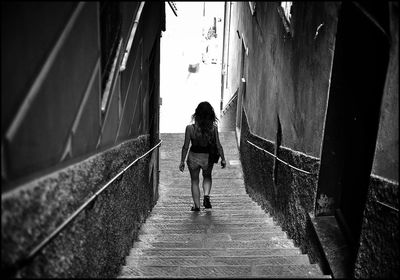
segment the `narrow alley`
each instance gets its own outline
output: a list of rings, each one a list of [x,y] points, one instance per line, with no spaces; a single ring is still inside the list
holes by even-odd
[[[172,133],[160,134],[163,142],[160,152],[160,198],[140,230],[138,238],[126,259],[126,263],[120,274],[120,278],[160,277],[205,278],[274,278],[278,277],[289,278],[331,278],[323,275],[317,264],[310,264],[308,256],[300,251],[273,220],[273,218],[262,210],[260,206],[251,199],[246,192],[234,132],[220,132],[221,143],[224,148],[228,164],[226,170],[215,164],[213,171],[213,186],[211,192],[212,209],[203,209],[200,213],[188,211],[193,204],[190,189],[190,177],[187,170],[183,173],[178,170],[179,160],[184,134]]]
[[[6,278],[300,278],[400,278],[399,125],[399,3],[394,1],[351,2],[343,1],[79,1],[1,1],[1,275]],[[203,175],[200,171],[200,203],[196,186],[199,167],[205,171],[206,187],[202,190]],[[210,176],[210,163],[216,163]]]

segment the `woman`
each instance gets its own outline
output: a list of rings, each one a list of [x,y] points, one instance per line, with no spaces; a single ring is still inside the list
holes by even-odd
[[[196,109],[194,114],[192,116],[192,122],[194,119],[194,124],[188,125],[186,127],[184,144],[182,148],[181,158],[181,162],[179,166],[180,171],[183,172],[185,164],[184,161],[187,154],[190,142],[192,143],[187,160],[187,163],[191,178],[191,188],[194,205],[190,211],[200,211],[200,202],[199,175],[200,169],[202,169],[204,198],[203,205],[206,208],[212,208],[209,196],[211,188],[212,182],[211,174],[214,163],[209,160],[209,147],[211,143],[216,143],[219,154],[221,158],[221,164],[222,168],[226,168],[226,163],[223,150],[219,140],[218,130],[216,122],[218,121],[213,108],[208,102],[201,102]]]

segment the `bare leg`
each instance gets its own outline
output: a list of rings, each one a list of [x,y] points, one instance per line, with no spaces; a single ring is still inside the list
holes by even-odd
[[[212,184],[212,180],[211,176],[203,176],[203,186],[204,196],[209,196],[211,189]]]
[[[212,170],[213,166],[212,166],[205,172],[203,169],[203,186],[204,196],[209,196],[210,194],[211,189],[212,185],[212,178],[211,173],[212,175]]]
[[[196,208],[200,208],[200,197],[199,180],[199,176],[200,168],[197,168],[193,170],[189,168],[189,170],[191,178],[191,189],[193,201],[195,205]]]

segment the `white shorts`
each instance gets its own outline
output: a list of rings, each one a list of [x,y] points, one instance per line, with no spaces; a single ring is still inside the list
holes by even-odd
[[[189,154],[187,160],[187,164],[189,169],[194,170],[200,167],[203,171],[203,175],[211,175],[212,167],[213,169],[213,164],[209,165],[209,154],[207,153],[195,153],[189,150]]]

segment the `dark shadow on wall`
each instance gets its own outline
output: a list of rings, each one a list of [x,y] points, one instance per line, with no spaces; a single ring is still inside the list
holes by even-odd
[[[319,195],[326,194],[333,202],[330,209],[325,212],[317,208],[317,215],[335,215],[338,222],[350,246],[351,264],[354,264],[357,252],[371,171],[374,155],[379,123],[380,109],[389,56],[389,41],[387,35],[379,29],[373,21],[366,16],[364,7],[350,3],[343,3],[340,11],[333,64],[324,138],[321,159],[321,167],[319,177]],[[377,4],[370,11],[382,20],[382,25],[387,26],[388,5]]]

